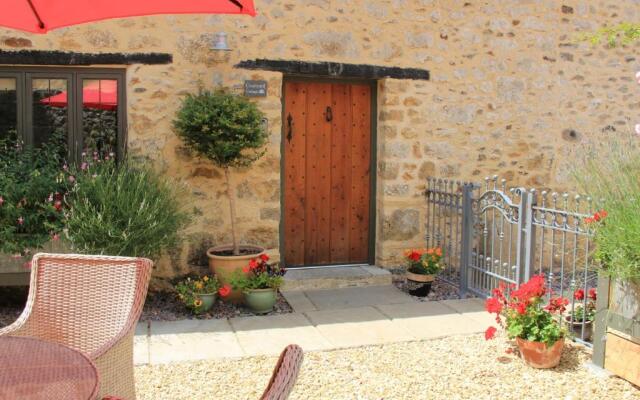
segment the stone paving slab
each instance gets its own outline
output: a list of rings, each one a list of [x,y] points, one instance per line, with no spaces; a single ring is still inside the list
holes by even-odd
[[[306,351],[331,349],[331,345],[320,333],[303,314],[288,314],[259,317],[233,318],[230,322],[235,331],[239,343],[246,355],[277,355],[289,344],[296,343]]]
[[[452,308],[468,317],[478,323],[482,324],[486,330],[486,328],[491,325],[495,325],[495,316],[487,312],[485,308],[485,300],[476,298],[472,299],[452,300],[441,301],[445,305]]]
[[[304,291],[281,291],[281,293],[292,308],[296,312],[301,312],[313,311],[317,310],[315,306],[309,299],[306,295]]]
[[[416,339],[429,339],[462,334],[467,334],[483,332],[486,329],[487,325],[472,319],[465,315],[459,313],[454,309],[439,302],[417,302],[412,304],[394,305],[382,305],[377,307],[380,311],[391,318],[394,325],[396,325],[407,331]]]
[[[183,361],[233,357],[242,357],[244,353],[233,330],[227,320],[181,320],[183,321],[159,322],[151,322],[149,341],[149,363],[158,364]]]
[[[376,286],[345,288],[341,289],[315,290],[305,292],[306,296],[315,307],[319,310],[333,310],[387,304],[396,304],[415,303],[414,299],[397,288],[391,285],[385,286]]]
[[[368,288],[352,288],[322,293],[316,299],[325,309],[311,310],[300,313],[213,320],[150,321],[138,324],[134,341],[134,361],[136,365],[149,363],[155,364],[210,359],[231,358],[260,355],[276,355],[289,343],[298,343],[306,351],[323,350],[436,338],[453,335],[483,332],[492,319],[483,309],[482,300],[456,300],[437,302],[418,302],[397,296],[396,292],[385,289],[369,292]],[[360,300],[352,300],[356,294],[362,295]],[[380,304],[360,306],[354,305],[376,303]],[[345,303],[351,307],[344,309]]]
[[[409,341],[414,338],[402,327],[393,323],[388,318],[373,307],[358,307],[346,309],[315,311],[305,313],[324,337],[336,348],[359,346],[397,342]]]
[[[342,267],[298,269],[290,268],[284,278],[284,290],[311,290],[353,287],[391,285],[392,283],[392,274],[387,270],[373,266],[340,266]]]

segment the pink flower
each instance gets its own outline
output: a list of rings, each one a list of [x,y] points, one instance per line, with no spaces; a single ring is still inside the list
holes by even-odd
[[[52,240],[55,241],[59,240],[60,238],[59,234],[56,233],[52,235]]]
[[[83,171],[87,170],[88,166],[88,163],[84,162],[81,165],[81,170]]]
[[[19,217],[17,220],[17,221],[19,225],[23,225],[24,223],[24,219],[23,217]]]
[[[72,175],[71,174],[68,178],[69,182],[73,183],[74,181],[75,183],[75,177]]]

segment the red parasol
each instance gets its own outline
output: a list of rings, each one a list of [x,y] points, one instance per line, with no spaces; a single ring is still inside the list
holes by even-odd
[[[84,23],[114,18],[163,14],[244,14],[255,16],[255,8],[252,0],[3,0],[0,13],[0,26],[36,33],[45,33],[53,29]]]
[[[85,86],[82,94],[84,107],[105,110],[116,110],[118,105],[117,96],[117,80],[102,80],[100,81],[94,81]],[[42,99],[39,103],[57,107],[67,107],[67,92],[62,92],[53,96]]]

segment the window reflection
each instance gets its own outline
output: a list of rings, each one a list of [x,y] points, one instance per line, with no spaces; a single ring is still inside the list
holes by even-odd
[[[32,97],[33,101],[32,108],[33,144],[38,147],[53,137],[61,143],[65,143],[67,139],[68,125],[68,106],[67,91],[68,87],[66,79],[46,79],[34,78],[32,81]]]
[[[97,153],[99,157],[103,158],[115,153],[117,148],[118,119],[117,115],[118,105],[118,93],[117,80],[99,79],[101,80],[86,79],[82,81],[82,102],[83,106],[82,113],[83,144],[85,151],[89,154]]]
[[[0,78],[0,139],[9,138],[15,138],[17,133],[17,84],[15,78]]]

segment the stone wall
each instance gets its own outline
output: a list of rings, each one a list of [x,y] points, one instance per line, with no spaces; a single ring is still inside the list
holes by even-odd
[[[203,261],[204,247],[229,241],[228,217],[221,172],[207,162],[197,160],[186,151],[170,127],[182,94],[205,88],[240,85],[246,79],[265,79],[269,85],[268,97],[256,100],[269,119],[270,141],[267,155],[253,167],[234,175],[239,197],[240,227],[244,241],[277,247],[280,213],[281,73],[239,70],[232,67],[236,62],[258,58],[340,62],[430,69],[432,81],[380,80],[378,94],[378,118],[377,259],[381,265],[394,265],[402,248],[421,244],[424,233],[424,179],[430,175],[463,180],[478,180],[497,173],[515,184],[564,190],[571,186],[566,167],[582,138],[606,131],[626,131],[637,120],[640,103],[632,77],[640,65],[636,55],[639,45],[609,49],[577,42],[576,34],[623,21],[635,21],[640,15],[640,0],[575,1],[531,0],[444,1],[432,0],[359,0],[347,2],[335,0],[255,0],[259,16],[159,16],[114,20],[63,29],[41,36],[0,29],[0,48],[102,52],[172,52],[174,64],[127,66],[128,148],[132,155],[148,157],[170,176],[186,181],[192,189],[191,204],[199,217],[190,229],[185,249],[159,265],[158,276],[169,276],[187,271],[189,262]],[[206,48],[217,31],[227,31],[232,49],[227,60],[217,60]]]

